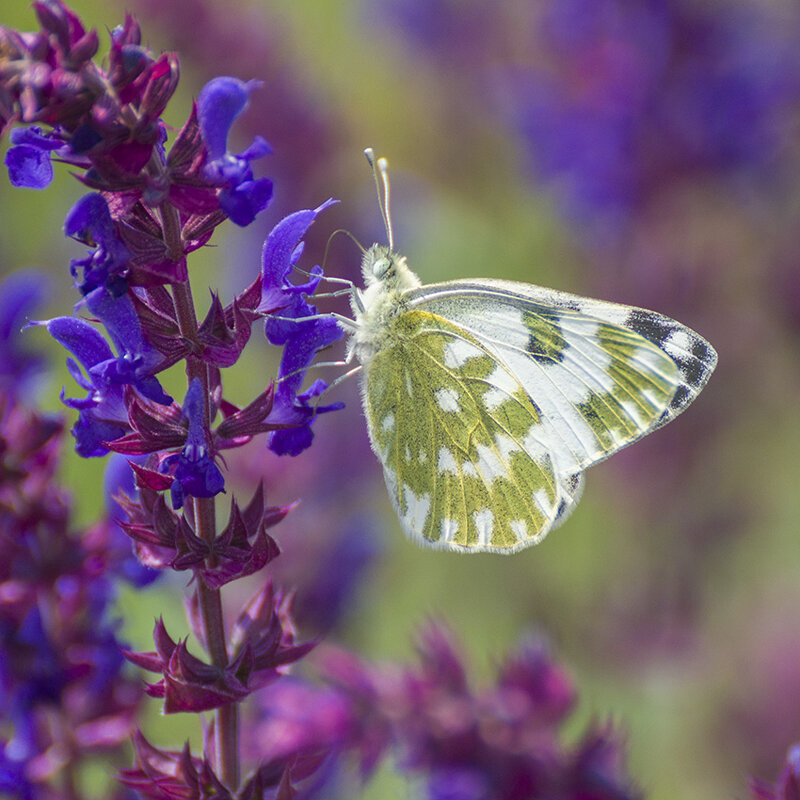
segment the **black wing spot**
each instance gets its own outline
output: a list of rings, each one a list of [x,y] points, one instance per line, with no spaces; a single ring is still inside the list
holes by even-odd
[[[664,322],[660,317],[650,312],[636,309],[630,312],[625,325],[632,330],[658,346],[662,346],[675,329],[673,325],[668,322]]]
[[[691,352],[691,354],[701,361],[706,362],[709,357],[709,346],[703,341],[699,339],[694,342]]]
[[[683,377],[688,384],[692,386],[698,386],[702,383],[707,371],[702,361],[696,358],[675,358],[673,355],[673,359],[680,369]]]
[[[682,408],[689,400],[690,392],[687,386],[681,383],[678,387],[670,403],[671,408],[676,409]]]

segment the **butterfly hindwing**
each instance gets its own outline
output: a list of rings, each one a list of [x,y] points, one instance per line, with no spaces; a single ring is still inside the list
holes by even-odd
[[[558,472],[549,443],[531,433],[541,426],[541,410],[514,374],[476,337],[441,315],[412,310],[397,315],[390,324],[380,350],[365,368],[364,404],[373,446],[383,465],[389,492],[406,532],[415,540],[437,547],[459,550],[493,550],[509,552],[537,542],[553,525],[564,520],[579,497],[581,476]]]

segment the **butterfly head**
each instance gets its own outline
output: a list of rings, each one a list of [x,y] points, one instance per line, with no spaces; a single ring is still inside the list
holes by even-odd
[[[362,261],[362,271],[365,286],[369,287],[378,284],[387,289],[405,290],[419,285],[419,281],[409,268],[405,257],[393,251],[386,245],[373,244],[364,254]]]

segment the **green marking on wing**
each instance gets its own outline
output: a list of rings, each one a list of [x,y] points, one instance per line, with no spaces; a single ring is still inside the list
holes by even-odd
[[[563,360],[566,343],[560,324],[560,314],[539,305],[530,304],[523,315],[523,320],[529,334],[527,350],[531,357],[538,361],[551,362],[559,362]]]
[[[587,401],[578,406],[603,447],[609,451],[613,451],[641,436],[658,425],[661,418],[669,408],[669,404],[679,382],[679,370],[673,359],[655,345],[629,329],[602,323],[597,331],[597,343],[611,359],[605,370],[614,382],[611,392],[592,392]]]
[[[552,463],[544,446],[531,458],[529,436],[540,424],[539,412],[517,380],[492,358],[476,339],[438,316],[423,312],[408,312],[397,318],[388,331],[390,344],[377,354],[366,369],[365,409],[372,441],[385,469],[390,493],[407,532],[439,546],[504,550],[519,547],[543,537],[555,518],[564,491],[554,474]]]

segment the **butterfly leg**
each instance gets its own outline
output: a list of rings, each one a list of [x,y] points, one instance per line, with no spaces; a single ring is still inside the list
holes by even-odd
[[[335,297],[347,295],[352,295],[352,289],[347,288],[345,289],[337,290],[332,292],[318,293],[313,296],[315,301],[318,299]]]
[[[354,351],[349,349],[344,359],[334,361],[320,362],[314,362],[307,367],[301,368],[278,379],[278,382],[288,379],[299,373],[318,367],[336,367],[347,366],[352,363],[354,356]],[[328,388],[329,388],[337,383],[340,379],[336,379]]]
[[[309,277],[318,277],[322,281],[326,281],[332,283],[337,283],[346,286],[352,291],[355,287],[355,283],[347,279],[325,275],[315,275],[309,271],[303,269],[294,265],[293,269]]]
[[[299,323],[327,318],[333,318],[342,326],[351,330],[358,330],[359,326],[353,319],[334,312],[323,313],[294,318],[277,315],[272,315],[268,318],[283,321]]]
[[[337,378],[329,385],[325,389],[316,399],[316,405],[318,405],[322,397],[338,385],[347,379],[357,374],[363,369],[363,365],[358,365]]]

